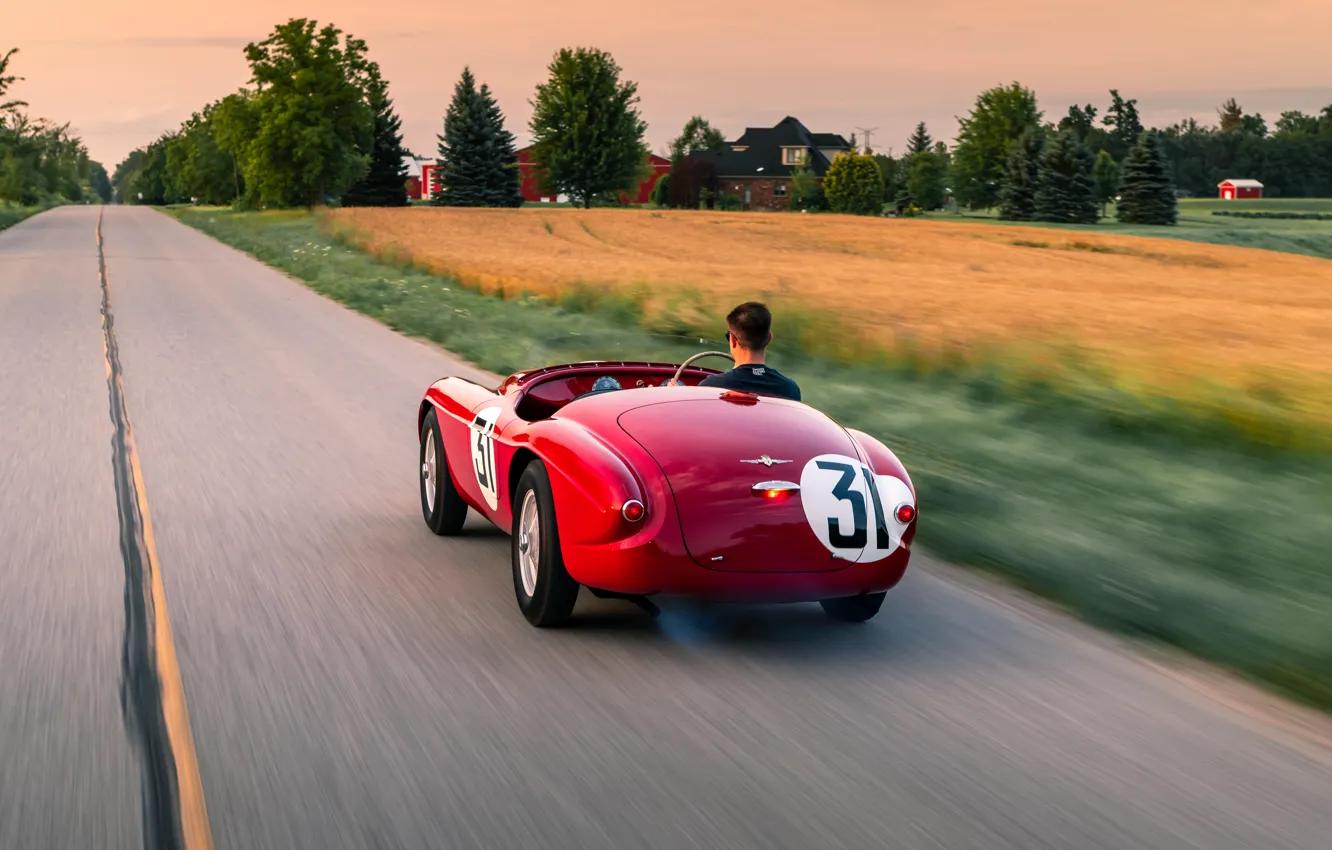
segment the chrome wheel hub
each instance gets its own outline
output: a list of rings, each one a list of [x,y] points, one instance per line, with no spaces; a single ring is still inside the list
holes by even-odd
[[[520,514],[518,546],[519,552],[519,573],[525,595],[529,597],[534,595],[539,570],[540,548],[540,524],[539,507],[535,492],[529,490],[524,498]]]
[[[433,431],[427,433],[426,438],[425,458],[422,464],[422,475],[426,499],[427,510],[433,513],[435,505],[436,491],[436,462],[435,443]]]

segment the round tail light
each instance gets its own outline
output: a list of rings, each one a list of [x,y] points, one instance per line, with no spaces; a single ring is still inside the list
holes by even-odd
[[[646,513],[646,509],[642,502],[635,500],[630,500],[623,505],[622,514],[625,519],[630,522],[637,522],[643,519]]]
[[[897,507],[895,513],[896,519],[903,524],[908,524],[916,517],[916,511],[914,506],[908,503],[904,503]]]

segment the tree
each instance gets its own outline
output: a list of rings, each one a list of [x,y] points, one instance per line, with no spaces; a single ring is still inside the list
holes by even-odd
[[[979,95],[969,116],[961,119],[957,143],[953,151],[953,184],[958,201],[972,208],[993,208],[998,202],[1011,148],[1028,128],[1039,126],[1042,115],[1033,92],[1015,82],[1006,87],[992,88]]]
[[[9,88],[14,82],[20,81],[24,78],[6,74],[11,57],[18,52],[18,48],[11,48],[0,59],[0,113],[7,112],[17,108],[27,106],[27,102],[16,100],[6,102],[2,100],[6,95]]]
[[[712,127],[705,118],[695,115],[687,122],[679,136],[670,142],[670,158],[673,164],[691,153],[702,152],[722,153],[728,148],[725,138],[721,131]]]
[[[934,210],[943,206],[946,186],[947,162],[937,154],[928,150],[912,155],[909,175],[906,182],[907,190],[915,204],[923,210]]]
[[[1150,132],[1143,132],[1123,164],[1120,198],[1117,208],[1118,221],[1133,224],[1172,225],[1177,222],[1178,204],[1169,167],[1156,135]]]
[[[304,205],[312,209],[330,196],[339,196],[368,170],[376,117],[369,101],[378,67],[365,58],[366,43],[349,35],[340,42],[341,30],[330,24],[320,28],[315,20],[296,18],[277,26],[268,38],[245,49],[256,90],[252,100],[256,119],[255,134],[246,144],[242,170],[263,203],[276,206]]]
[[[1282,136],[1310,136],[1319,134],[1319,120],[1317,116],[1309,116],[1298,110],[1293,111],[1283,111],[1275,126],[1275,135]]]
[[[880,214],[884,203],[884,191],[883,176],[871,155],[857,153],[853,150],[835,157],[825,176],[823,188],[830,209],[834,212],[861,215]]]
[[[933,141],[928,132],[925,122],[919,122],[914,132],[908,141],[908,158],[912,158],[917,154],[930,151],[933,145]]]
[[[241,172],[241,163],[245,156],[249,141],[255,134],[258,121],[252,93],[243,89],[220,100],[211,117],[214,138],[220,150],[231,162],[235,203],[244,206],[253,206],[257,201],[256,193],[251,184],[243,179]]]
[[[113,197],[113,189],[108,174],[100,162],[92,161],[90,165],[90,188],[100,198],[103,203],[110,203]]]
[[[376,76],[371,91],[370,104],[375,113],[375,123],[369,154],[369,168],[367,173],[347,190],[342,199],[342,205],[349,206],[401,207],[409,204],[406,188],[408,169],[403,160],[407,154],[402,144],[401,120],[394,110],[392,101],[389,97],[387,84]]]
[[[1226,100],[1217,111],[1219,118],[1219,125],[1222,132],[1234,132],[1242,129],[1244,113],[1234,97]]]
[[[1028,128],[1013,147],[1008,160],[1006,177],[999,197],[999,217],[1004,220],[1029,221],[1035,219],[1035,204],[1036,192],[1039,185],[1039,171],[1045,138],[1043,130],[1038,126]]]
[[[1108,149],[1117,160],[1122,160],[1136,143],[1144,129],[1139,117],[1136,99],[1125,101],[1121,96],[1118,90],[1112,89],[1110,93],[1112,98],[1112,102],[1103,119],[1103,124],[1110,129]]]
[[[440,185],[432,197],[432,204],[443,206],[482,207],[516,207],[522,204],[514,136],[505,129],[503,115],[486,84],[478,90],[470,69],[465,66],[444,119],[444,133],[439,138]]]
[[[1096,189],[1096,197],[1101,206],[1101,216],[1104,217],[1106,207],[1110,201],[1114,199],[1119,190],[1120,176],[1120,168],[1108,151],[1100,150],[1096,157],[1092,172],[1092,176]]]
[[[595,198],[619,191],[633,192],[649,152],[642,139],[646,128],[635,106],[638,102],[636,83],[620,80],[620,68],[606,51],[584,48],[562,49],[548,66],[549,80],[537,87],[530,127],[533,140],[532,152],[541,186],[553,194],[565,193],[586,209]]]
[[[793,168],[791,174],[791,192],[789,206],[789,210],[801,212],[820,211],[827,209],[827,199],[823,188],[813,171],[804,163]]]
[[[1062,223],[1095,223],[1098,218],[1095,183],[1092,176],[1093,158],[1089,151],[1072,131],[1063,131],[1056,134],[1045,146],[1040,158],[1039,183],[1035,195],[1035,220]]]
[[[1068,114],[1059,121],[1057,129],[1061,131],[1071,131],[1081,140],[1086,142],[1089,135],[1094,129],[1097,110],[1094,106],[1088,104],[1082,107],[1075,105],[1069,107]]]

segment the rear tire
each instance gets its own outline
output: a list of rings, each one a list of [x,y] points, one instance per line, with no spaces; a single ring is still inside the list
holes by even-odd
[[[568,573],[563,562],[552,490],[544,464],[539,460],[533,460],[522,472],[514,497],[511,555],[515,594],[520,610],[531,624],[538,627],[558,626],[567,622],[576,603],[580,586]]]
[[[419,479],[422,510],[426,524],[436,535],[445,536],[456,535],[461,529],[467,516],[468,506],[454,485],[442,442],[436,410],[432,406],[422,425],[419,460]]]
[[[885,591],[823,600],[820,603],[828,617],[838,622],[866,622],[878,613],[887,594]]]

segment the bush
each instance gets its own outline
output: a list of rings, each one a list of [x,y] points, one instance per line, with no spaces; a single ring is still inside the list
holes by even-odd
[[[837,156],[829,168],[823,186],[829,207],[834,212],[861,215],[874,215],[881,211],[884,200],[884,180],[878,165],[872,156],[852,152]]]

